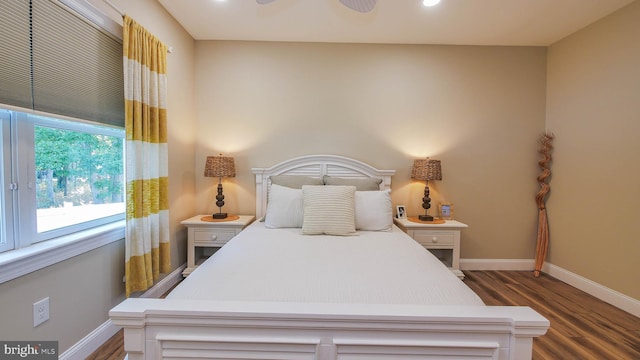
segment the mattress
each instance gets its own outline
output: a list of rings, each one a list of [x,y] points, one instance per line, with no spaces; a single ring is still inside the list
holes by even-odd
[[[166,298],[175,299],[230,301],[293,302],[375,304],[468,305],[484,305],[481,299],[435,257],[398,228],[394,226],[391,231],[359,231],[355,236],[302,235],[300,228],[272,229],[266,228],[263,222],[254,222],[203,263],[178,285]]]

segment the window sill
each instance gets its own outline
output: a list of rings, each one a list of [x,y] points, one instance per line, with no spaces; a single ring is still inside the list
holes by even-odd
[[[122,220],[54,239],[35,244],[25,248],[16,250],[11,250],[4,253],[0,254],[0,284],[49,266],[122,239],[125,237],[125,221]]]

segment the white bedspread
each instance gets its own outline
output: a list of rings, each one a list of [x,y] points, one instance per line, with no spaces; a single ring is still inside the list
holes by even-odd
[[[483,305],[481,299],[450,271],[434,256],[395,226],[388,232],[358,232],[358,235],[345,237],[316,235],[311,236],[301,235],[301,229],[267,229],[262,222],[254,222],[193,272],[169,294],[167,298],[178,299],[233,301],[317,302],[324,303],[457,305]]]

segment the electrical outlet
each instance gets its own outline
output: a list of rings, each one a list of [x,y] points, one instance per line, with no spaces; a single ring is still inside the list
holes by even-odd
[[[36,327],[49,319],[49,297],[48,297],[34,303],[33,306],[33,326]]]

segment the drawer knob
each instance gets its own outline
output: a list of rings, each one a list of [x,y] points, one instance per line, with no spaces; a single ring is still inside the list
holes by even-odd
[[[217,235],[213,234],[211,236],[211,240],[215,241],[216,239],[217,241]]]
[[[433,238],[432,236],[432,242],[434,243],[438,242],[438,238],[434,236]]]

